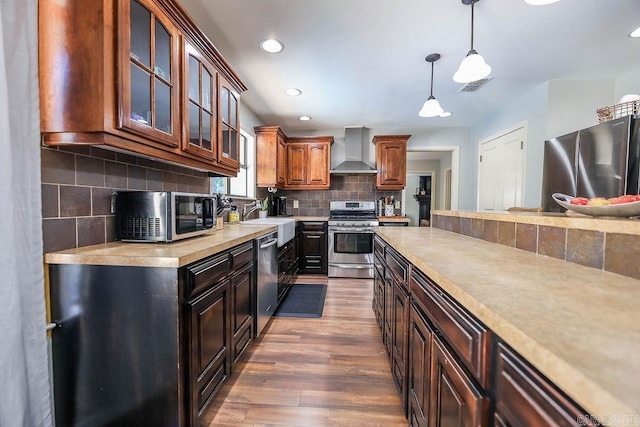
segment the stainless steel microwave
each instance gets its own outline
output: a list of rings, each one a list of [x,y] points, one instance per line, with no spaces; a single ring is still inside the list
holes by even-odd
[[[115,195],[116,233],[116,239],[127,242],[168,242],[196,236],[214,230],[216,223],[216,199],[211,195],[181,192],[125,191],[118,191]]]

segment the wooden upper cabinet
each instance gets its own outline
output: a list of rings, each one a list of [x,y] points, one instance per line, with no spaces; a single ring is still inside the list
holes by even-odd
[[[278,185],[284,186],[286,182],[286,138],[282,132],[279,132],[276,137],[277,137],[277,142],[276,165],[275,171],[276,173],[276,181]]]
[[[246,88],[207,38],[194,24],[179,4],[172,0],[156,0],[102,1],[79,0],[75,1],[39,1],[39,67],[41,123],[44,145],[94,144],[225,175],[235,175],[237,170],[238,132],[238,96]],[[220,120],[219,83],[230,95],[224,121]],[[228,143],[221,148],[223,161],[216,162],[220,135],[225,136]],[[197,75],[197,95],[190,97],[189,88],[196,85],[193,79]],[[228,137],[221,128],[222,122],[228,130]],[[210,99],[206,98],[204,92],[210,92]]]
[[[411,135],[383,135],[381,136],[374,136],[373,141],[376,147],[376,159],[377,173],[376,188],[380,190],[402,190],[406,185],[406,150],[407,142]]]
[[[267,187],[284,188],[286,179],[286,145],[287,137],[279,126],[262,126],[254,128],[256,136],[256,181],[258,187]]]
[[[263,126],[254,128],[256,135],[257,187],[270,187],[292,189],[328,189],[330,185],[330,148],[334,138],[329,136],[288,138],[279,126]]]
[[[289,138],[287,145],[286,143],[287,153],[286,167],[287,169],[285,188],[292,189],[328,189],[330,185],[330,148],[333,141],[333,137],[327,136],[322,137],[307,137]]]
[[[307,184],[315,186],[329,186],[329,173],[330,167],[329,163],[330,155],[330,144],[326,143],[310,143],[308,146],[308,169]]]
[[[118,51],[119,59],[117,66],[120,83],[118,89],[118,128],[136,133],[172,147],[179,146],[179,90],[180,84],[178,76],[179,54],[179,36],[176,28],[153,2],[146,0],[133,0],[119,3],[120,10],[118,18]]]
[[[304,143],[290,143],[286,145],[287,155],[286,154],[287,161],[286,187],[295,186],[307,185],[307,171],[309,163],[308,154],[308,146]]]
[[[183,64],[184,70],[184,87],[185,87],[183,107],[183,130],[182,149],[208,159],[214,160],[216,156],[216,146],[218,135],[217,101],[218,79],[218,72],[209,61],[189,42],[185,40],[183,46],[184,60]]]
[[[224,77],[219,76],[219,101],[220,111],[219,128],[218,151],[218,162],[233,169],[238,170],[239,166],[239,143],[240,133],[238,113],[239,107],[239,94]]]

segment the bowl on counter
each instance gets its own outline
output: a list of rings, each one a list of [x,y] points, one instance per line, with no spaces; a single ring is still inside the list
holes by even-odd
[[[556,203],[570,211],[590,216],[607,217],[631,217],[640,216],[640,201],[619,204],[603,205],[595,206],[570,204],[570,201],[575,197],[559,193],[554,193],[552,196]]]

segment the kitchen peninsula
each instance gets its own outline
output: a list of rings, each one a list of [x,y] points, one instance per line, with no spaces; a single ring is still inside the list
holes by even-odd
[[[446,329],[446,316],[438,318],[438,312],[449,303],[464,312],[464,318],[474,326],[462,341],[452,341],[451,348],[485,348],[487,352],[476,356],[484,364],[466,365],[471,373],[476,365],[488,367],[473,375],[481,386],[476,398],[483,402],[477,406],[480,420],[495,417],[496,423],[514,400],[500,398],[500,389],[514,379],[505,373],[514,352],[521,366],[533,367],[543,375],[534,374],[555,397],[557,388],[575,402],[578,406],[569,404],[574,424],[578,415],[587,421],[591,415],[608,425],[628,417],[638,420],[640,416],[640,386],[637,381],[640,371],[640,309],[640,280],[552,257],[516,249],[516,223],[539,227],[554,226],[573,239],[576,232],[593,233],[607,232],[628,233],[637,240],[640,229],[637,221],[572,218],[562,216],[494,214],[434,211],[433,227],[387,229],[380,227],[375,232],[388,252],[395,253],[406,259],[410,292],[412,314],[421,303],[414,293],[420,283],[427,283],[435,304],[424,309],[432,327]],[[421,394],[411,390],[415,377],[407,367],[409,417],[417,415],[411,403]],[[512,243],[496,244],[501,224],[503,229],[513,229]],[[496,401],[495,415],[487,409],[489,396]],[[415,344],[412,340],[408,352],[415,364]],[[474,360],[475,352],[460,355],[463,361]],[[482,240],[483,232],[496,237],[489,241]],[[433,360],[438,359],[438,347],[433,344]],[[474,226],[476,238],[459,234],[465,230],[470,236]],[[413,316],[407,333],[413,338]],[[519,417],[525,417],[526,412],[518,412]]]

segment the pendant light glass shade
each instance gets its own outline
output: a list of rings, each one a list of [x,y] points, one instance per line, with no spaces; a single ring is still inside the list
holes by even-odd
[[[474,39],[474,3],[480,0],[470,0],[471,8],[471,47],[466,57],[462,61],[458,69],[454,75],[453,80],[458,83],[470,83],[487,77],[491,72],[491,67],[487,64],[482,56],[475,50],[473,45]],[[469,4],[469,0],[462,0],[463,4]]]
[[[483,57],[474,50],[471,50],[461,63],[458,69],[454,75],[453,80],[458,83],[468,83],[476,81],[486,77],[491,73],[491,68],[485,61]]]
[[[438,100],[432,95],[428,99],[424,104],[422,108],[418,114],[421,117],[434,117],[439,116],[444,113],[444,109],[441,106]]]
[[[445,111],[442,107],[438,101],[433,95],[434,62],[441,58],[439,53],[434,53],[429,55],[424,59],[431,64],[431,80],[430,95],[426,102],[424,103],[422,108],[418,114],[421,117],[434,117],[441,116]]]

